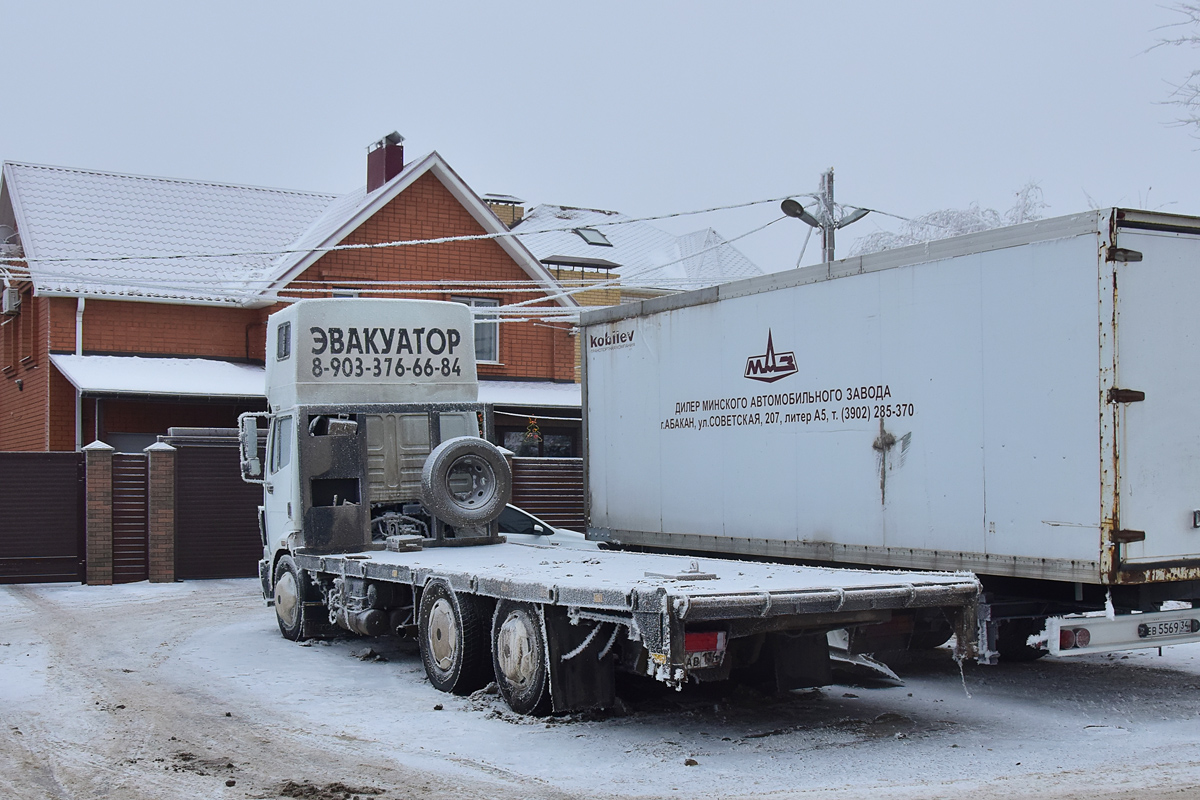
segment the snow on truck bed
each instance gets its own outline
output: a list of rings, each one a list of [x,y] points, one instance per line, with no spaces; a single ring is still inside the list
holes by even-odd
[[[482,594],[524,597],[528,600],[600,607],[628,607],[632,595],[650,596],[663,590],[672,598],[686,598],[694,617],[701,614],[707,598],[715,603],[743,605],[755,615],[877,608],[962,604],[974,600],[979,584],[971,573],[879,571],[763,563],[682,556],[595,550],[570,550],[526,544],[506,543],[480,546],[431,548],[412,552],[372,551],[360,554],[305,557],[322,560],[324,571],[339,572],[344,561],[348,574],[388,580],[420,583],[430,576],[446,577],[457,587],[468,587]]]

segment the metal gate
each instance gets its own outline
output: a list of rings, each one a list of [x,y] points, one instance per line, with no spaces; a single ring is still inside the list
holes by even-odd
[[[237,440],[230,438],[227,444],[189,445],[180,437],[167,440],[177,448],[176,475],[176,578],[183,579],[248,577],[257,576],[262,549],[258,523],[258,507],[262,502],[262,486],[241,481]]]
[[[112,462],[112,522],[113,582],[117,584],[148,580],[147,458],[143,454],[114,454]]]
[[[583,462],[581,458],[529,458],[513,458],[513,504],[557,527],[563,527],[585,532],[583,484]]]
[[[0,452],[0,583],[21,583],[71,581],[82,581],[84,576],[84,532],[85,526],[84,463],[82,454],[71,452]]]

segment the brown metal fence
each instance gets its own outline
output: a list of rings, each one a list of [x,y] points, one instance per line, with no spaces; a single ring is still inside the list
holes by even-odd
[[[243,482],[240,477],[239,454],[236,441],[189,444],[181,438],[170,438],[169,442],[177,448],[176,477],[176,578],[181,579],[252,577],[258,574],[258,561],[263,555],[258,522],[258,507],[262,502],[262,486]]]
[[[112,458],[112,521],[113,583],[131,583],[148,579],[147,457],[142,454],[114,454]]]
[[[84,470],[82,454],[71,452],[0,452],[0,583],[20,583],[70,581],[82,581],[84,574]]]
[[[585,531],[583,477],[583,460],[579,458],[531,458],[513,458],[513,504],[557,527],[563,527],[581,531]]]

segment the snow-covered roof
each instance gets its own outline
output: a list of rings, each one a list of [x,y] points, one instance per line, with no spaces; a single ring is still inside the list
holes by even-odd
[[[3,179],[32,276],[40,294],[64,293],[130,299],[188,300],[221,303],[236,302],[248,279],[270,268],[278,251],[289,247],[335,199],[335,195],[7,162],[3,165]],[[214,257],[198,257],[216,253],[249,254]],[[146,256],[181,256],[165,260]]]
[[[183,397],[252,398],[265,397],[265,369],[260,366],[208,359],[52,354],[50,360],[75,388],[88,395],[137,395]],[[555,408],[580,408],[581,390],[579,384],[542,381],[501,381],[484,380],[479,383],[479,402],[497,405]]]
[[[678,290],[689,290],[763,274],[762,270],[710,228],[679,236],[674,235],[645,222],[635,221],[620,212],[545,204],[530,209],[515,231],[521,234],[520,239],[543,263],[552,263],[556,257],[602,259],[619,265],[612,271],[620,276],[621,285]],[[590,244],[574,230],[589,228],[598,231],[612,246]]]
[[[87,295],[97,297],[220,304],[265,305],[277,291],[426,173],[433,173],[488,234],[505,234],[508,229],[436,152],[415,160],[382,186],[367,194],[364,186],[343,196],[9,162],[3,163],[2,196],[9,200],[31,276],[39,294]],[[533,280],[553,295],[559,288],[551,275],[517,237],[503,236],[496,241]],[[572,298],[556,297],[559,306],[576,306]]]
[[[201,396],[206,397],[245,398],[265,397],[265,371],[263,367],[217,360],[188,358],[154,358],[123,356],[92,356],[52,354],[50,360],[75,388],[86,394],[99,395]]]
[[[577,409],[581,407],[581,388],[579,384],[535,381],[480,380],[479,385],[479,402],[497,405],[543,407],[550,408],[573,408]]]

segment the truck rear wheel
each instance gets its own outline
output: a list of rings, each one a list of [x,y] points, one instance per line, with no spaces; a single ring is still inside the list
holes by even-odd
[[[427,585],[422,595],[418,621],[420,650],[425,671],[431,683],[440,691],[463,695],[481,688],[487,683],[486,615],[480,600],[474,596],[457,594],[444,581],[436,580]]]
[[[291,557],[286,555],[280,558],[275,567],[273,597],[279,628],[284,638],[293,641],[302,640],[305,625],[307,590],[304,576]]]
[[[548,677],[547,649],[540,616],[533,605],[504,600],[498,603],[493,619],[492,630],[492,657],[495,676],[500,692],[512,710],[520,714],[543,715],[551,709],[551,695]]]

